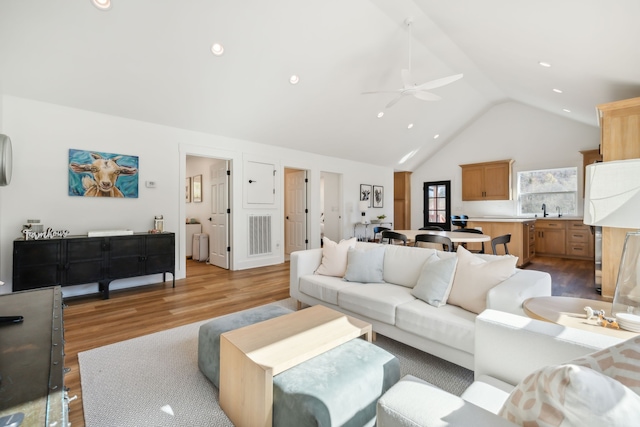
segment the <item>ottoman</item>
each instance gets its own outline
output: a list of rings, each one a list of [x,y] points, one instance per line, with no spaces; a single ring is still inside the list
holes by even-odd
[[[396,357],[377,346],[361,339],[354,339],[276,375],[273,380],[273,427],[332,426],[374,426],[376,419],[376,404],[378,399],[393,385],[400,380],[400,364]]]
[[[219,389],[220,367],[220,334],[266,320],[284,315],[292,312],[292,310],[276,305],[266,305],[216,318],[200,326],[199,330],[198,345],[198,366],[202,373]]]

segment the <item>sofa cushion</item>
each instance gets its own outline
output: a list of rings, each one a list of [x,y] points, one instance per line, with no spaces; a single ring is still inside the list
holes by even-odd
[[[440,307],[446,304],[453,282],[457,261],[457,257],[452,257],[440,258],[436,252],[424,262],[418,279],[415,287],[411,291],[412,295],[436,307]]]
[[[640,396],[640,335],[615,345],[574,360],[569,363],[587,367],[600,372],[620,382],[631,389]]]
[[[398,306],[396,310],[396,320],[395,325],[400,329],[437,342],[445,343],[449,346],[472,354],[474,353],[475,329],[475,314],[456,306],[448,305],[438,308],[430,305],[421,300],[416,299]]]
[[[315,272],[314,274],[341,277],[343,277],[345,273],[347,265],[347,255],[348,249],[355,246],[357,240],[355,237],[347,240],[342,240],[338,243],[331,241],[328,237],[323,237],[322,260],[320,265]]]
[[[383,277],[385,282],[412,288],[414,287],[420,274],[423,263],[435,252],[435,249],[410,247],[397,245],[383,245],[386,249],[385,253]]]
[[[525,426],[553,427],[558,426],[586,426],[591,425],[614,426],[630,425],[631,420],[640,420],[640,396],[619,382],[592,369],[571,364],[545,366],[528,376],[513,390],[499,414],[513,423]]]
[[[457,250],[457,256],[458,260],[453,285],[447,302],[478,314],[486,309],[486,297],[489,290],[515,273],[517,257],[508,255],[500,256],[490,260],[479,257],[473,254],[460,245]]]
[[[340,291],[338,295],[338,306],[357,314],[392,325],[395,325],[396,315],[396,307],[401,304],[411,301],[415,299],[410,293],[411,289],[400,286],[385,283],[381,284],[367,284],[351,283],[351,286],[345,288]]]
[[[383,283],[383,264],[385,252],[385,247],[381,245],[368,248],[349,248],[347,255],[347,267],[344,277],[345,281],[367,283]]]
[[[320,300],[334,305],[338,305],[338,294],[340,290],[354,285],[353,283],[347,282],[341,278],[321,275],[306,275],[299,278],[299,288],[300,292]]]

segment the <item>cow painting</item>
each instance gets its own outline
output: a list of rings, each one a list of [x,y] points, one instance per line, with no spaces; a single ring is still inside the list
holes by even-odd
[[[77,150],[69,150],[69,195],[73,196],[96,197],[112,197],[121,198],[138,197],[138,158],[134,156],[128,156]]]

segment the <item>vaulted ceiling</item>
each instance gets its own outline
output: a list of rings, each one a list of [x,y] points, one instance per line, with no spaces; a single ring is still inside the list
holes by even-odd
[[[413,170],[496,103],[513,100],[596,127],[596,104],[640,96],[639,0],[392,0],[233,0],[112,0],[111,10],[101,12],[88,0],[1,0],[0,5],[0,93],[154,123],[387,166],[400,170]],[[405,20],[412,17],[411,79],[419,83],[463,72],[462,80],[431,91],[444,99],[432,102],[405,97],[391,108],[384,108],[394,94],[362,95],[366,91],[399,89],[402,85],[401,69],[409,67],[409,32]],[[213,56],[210,48],[216,41],[225,47],[223,56]],[[288,81],[293,74],[300,77],[296,86]],[[414,156],[400,163],[411,152]]]

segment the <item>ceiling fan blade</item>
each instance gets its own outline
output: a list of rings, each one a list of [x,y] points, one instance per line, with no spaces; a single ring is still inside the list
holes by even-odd
[[[398,93],[402,91],[400,90],[395,90],[393,91],[373,91],[363,92],[360,94],[372,94],[389,93]]]
[[[421,92],[415,92],[414,95],[417,98],[421,100],[428,101],[437,101],[442,99],[441,97],[432,93],[428,92],[424,92],[420,91]]]
[[[403,85],[403,86],[405,89],[412,86],[410,79],[410,71],[407,69],[403,69],[401,70],[401,74]]]
[[[458,74],[434,80],[430,81],[414,87],[414,89],[419,90],[427,90],[437,88],[449,84],[462,78],[464,74]]]
[[[400,95],[389,102],[385,107],[385,108],[389,108],[396,104],[403,96],[404,95]]]

